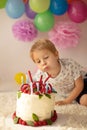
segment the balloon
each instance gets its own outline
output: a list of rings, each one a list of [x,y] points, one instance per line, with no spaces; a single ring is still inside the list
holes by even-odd
[[[68,5],[67,0],[51,0],[50,9],[51,12],[56,15],[60,15],[64,14],[67,10],[68,9]]]
[[[30,8],[34,11],[38,13],[44,12],[44,11],[48,10],[48,9],[50,5],[50,0],[29,0]]]
[[[74,1],[76,0],[67,0],[68,3],[72,3],[70,2]]]
[[[28,0],[23,0],[23,1],[25,4],[28,3]]]
[[[7,0],[0,0],[0,8],[4,8],[6,4]]]
[[[43,32],[48,31],[53,27],[54,23],[54,18],[53,14],[49,11],[45,11],[45,12],[37,14],[35,17],[34,22],[35,25],[38,30]]]
[[[15,77],[15,81],[19,84],[26,83],[26,77],[24,73],[20,72],[16,74]]]
[[[18,18],[23,15],[23,14],[25,11],[25,6],[22,0],[8,0],[7,5],[6,3],[6,8],[5,8],[8,15],[9,16],[13,18]]]
[[[80,0],[75,0],[77,1],[72,1],[69,6],[68,13],[69,16],[71,20],[77,23],[80,23],[86,20],[87,18],[87,6],[84,2]]]
[[[67,0],[68,3],[70,3],[74,0]]]
[[[30,9],[30,7],[28,3],[26,4],[25,5],[25,12],[27,16],[28,17],[32,19],[34,19],[37,13],[36,13]]]

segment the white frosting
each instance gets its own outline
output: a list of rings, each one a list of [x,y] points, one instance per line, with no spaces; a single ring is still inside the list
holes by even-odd
[[[47,97],[44,95],[43,96],[40,100],[39,97],[39,96],[34,94],[28,95],[30,94],[21,93],[21,94],[20,98],[17,98],[16,111],[17,116],[26,121],[28,120],[33,121],[32,114],[32,113],[36,114],[39,118],[39,120],[42,120],[47,119],[51,117],[51,113],[54,109],[55,101],[55,94],[52,93],[51,95],[51,99]]]

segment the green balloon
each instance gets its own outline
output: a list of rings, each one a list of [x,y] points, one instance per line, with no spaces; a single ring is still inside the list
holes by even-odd
[[[1,9],[5,7],[7,0],[0,0],[0,7]]]
[[[34,23],[36,27],[39,31],[45,32],[50,30],[54,25],[54,17],[52,13],[48,10],[49,11],[46,11],[42,13],[37,14],[34,19]]]

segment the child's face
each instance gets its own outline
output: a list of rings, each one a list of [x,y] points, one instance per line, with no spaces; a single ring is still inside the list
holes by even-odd
[[[33,52],[33,58],[35,62],[39,69],[45,72],[49,72],[48,73],[54,69],[56,69],[54,68],[58,66],[58,52],[53,53],[47,49],[42,49],[44,50],[40,50]]]

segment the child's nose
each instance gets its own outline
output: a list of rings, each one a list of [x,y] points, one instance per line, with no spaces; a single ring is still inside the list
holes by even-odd
[[[42,60],[42,65],[45,65],[46,63],[46,61],[44,60]]]

